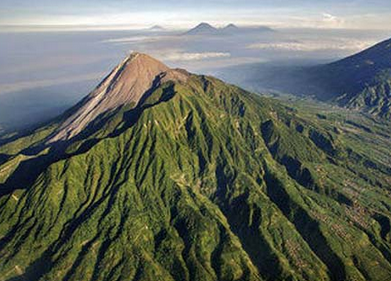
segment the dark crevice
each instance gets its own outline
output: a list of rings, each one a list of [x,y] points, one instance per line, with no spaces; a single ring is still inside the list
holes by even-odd
[[[382,239],[387,241],[391,241],[391,229],[390,218],[380,214],[377,214],[372,217],[379,223],[379,224],[381,228],[380,233]]]
[[[277,161],[281,164],[285,166],[290,177],[297,181],[299,184],[303,186],[316,191],[319,192],[320,188],[316,185],[311,173],[309,169],[303,166],[303,165],[300,161],[289,156],[284,155],[281,160]]]
[[[282,273],[282,270],[278,258],[274,253],[269,244],[263,236],[259,229],[261,222],[261,209],[255,206],[254,207],[253,221],[250,223],[250,208],[247,201],[248,194],[245,194],[232,200],[228,199],[229,186],[233,183],[235,176],[233,175],[227,175],[222,166],[218,166],[216,169],[216,175],[218,187],[215,200],[217,201],[220,208],[227,219],[231,229],[241,242],[243,248],[249,256],[252,262],[257,268],[261,276],[268,280],[277,280]],[[269,269],[273,267],[273,271]]]
[[[298,231],[314,253],[320,258],[327,267],[331,280],[337,281],[346,279],[346,274],[343,262],[334,252],[330,247],[328,242],[322,233],[320,229],[319,223],[311,218],[304,209],[292,200],[278,179],[273,175],[268,172],[265,175],[265,179],[267,186],[267,193],[269,197],[280,209],[283,213],[295,226]]]
[[[8,161],[11,157],[10,155],[4,154],[0,154],[0,165],[1,165]]]
[[[76,273],[76,270],[80,265],[84,258],[88,253],[89,252],[91,247],[97,240],[99,236],[100,235],[96,235],[95,237],[84,245],[78,254],[77,258],[76,259],[73,263],[71,267],[68,271],[63,279],[63,281],[67,281],[72,280],[73,275]]]
[[[316,183],[310,170],[306,167],[305,167],[301,161],[285,153],[283,155],[279,155],[280,138],[281,138],[277,132],[273,121],[269,120],[261,125],[262,136],[269,151],[275,160],[286,168],[288,175],[293,179],[306,188],[320,192],[320,187]]]

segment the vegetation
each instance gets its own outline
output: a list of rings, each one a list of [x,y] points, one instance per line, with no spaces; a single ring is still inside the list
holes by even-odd
[[[389,120],[391,116],[391,38],[350,57],[331,63],[312,66],[299,66],[295,64],[285,63],[277,64],[273,63],[267,64],[263,63],[229,67],[219,74],[229,80],[253,90],[264,92],[270,90],[287,94],[294,94],[298,96],[312,97],[318,100],[345,108],[363,111],[377,117]]]
[[[24,137],[4,139],[0,151],[0,280],[272,280],[387,280],[391,275],[391,177],[390,126],[361,114],[338,110],[327,110],[317,105],[288,105],[254,95],[210,77],[192,75],[187,82],[167,82],[158,86],[135,108],[125,107],[109,112],[74,139],[51,144],[45,141],[57,126],[55,122]]]

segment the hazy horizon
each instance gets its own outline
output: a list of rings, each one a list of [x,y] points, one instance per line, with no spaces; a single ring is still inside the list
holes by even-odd
[[[356,53],[391,36],[391,8],[387,1],[377,0],[370,3],[359,0],[340,1],[330,0],[319,3],[303,0],[293,2],[285,0],[271,1],[247,1],[239,4],[235,0],[212,1],[178,1],[170,0],[163,3],[156,1],[137,2],[133,1],[79,1],[71,0],[66,2],[42,0],[29,2],[4,0],[0,4],[0,127],[7,127],[6,123],[14,125],[18,123],[35,122],[57,115],[84,96],[117,64],[131,51],[139,51],[155,57],[172,67],[184,68],[192,72],[219,75],[221,69],[239,65],[278,62],[290,62],[312,64],[336,60]],[[243,27],[269,26],[276,32],[258,32],[238,34],[231,36],[183,36],[184,31],[194,27],[203,21],[217,27],[222,27],[230,23]],[[159,32],[148,30],[155,25],[161,26],[166,30]],[[17,117],[11,113],[16,110],[20,112]]]
[[[161,2],[155,0],[142,2],[117,0],[111,1],[104,0],[92,1],[82,1],[70,0],[65,3],[59,0],[51,1],[46,0],[26,2],[19,0],[5,0],[0,2],[0,25],[47,26],[123,26],[134,29],[146,28],[155,25],[161,25],[175,29],[189,28],[200,22],[209,22],[216,25],[222,25],[232,22],[241,25],[268,25],[281,28],[294,27],[368,29],[391,30],[391,8],[387,0],[364,1],[360,0],[349,0],[345,1],[327,0],[320,3],[307,0],[293,1],[283,0],[273,1],[269,0],[259,1],[254,0],[243,2],[238,6],[238,2],[234,0],[219,0],[209,1],[203,0],[195,2],[189,0],[179,1],[172,0]]]

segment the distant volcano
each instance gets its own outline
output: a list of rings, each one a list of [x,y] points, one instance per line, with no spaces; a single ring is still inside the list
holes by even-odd
[[[239,34],[244,32],[248,33],[249,32],[261,32],[272,31],[274,30],[266,26],[254,27],[239,27],[236,25],[232,23],[229,24],[224,27],[220,28],[213,27],[213,26],[207,23],[200,23],[200,24],[183,34],[186,35],[232,35]]]
[[[222,28],[222,30],[229,31],[236,31],[240,29],[239,27],[231,23],[232,24],[229,24],[226,26]]]
[[[167,30],[163,27],[159,25],[155,25],[151,27],[147,30],[152,31],[157,31],[155,32],[159,31],[163,31]]]
[[[99,116],[110,110],[112,110],[124,105],[131,105],[136,106],[145,93],[161,80],[178,79],[185,79],[184,75],[175,70],[172,70],[162,63],[147,55],[139,53],[132,53],[115,68],[103,81],[99,86],[70,111],[71,113],[67,119],[63,121],[56,133],[51,139],[50,142],[71,138],[80,132],[85,128]]]
[[[186,32],[185,35],[208,35],[217,33],[218,29],[207,23],[200,23],[200,24]]]

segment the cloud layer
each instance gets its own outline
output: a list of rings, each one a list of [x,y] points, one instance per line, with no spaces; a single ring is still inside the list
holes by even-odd
[[[376,43],[376,41],[372,40],[341,39],[336,39],[327,41],[321,40],[315,41],[311,40],[307,41],[280,42],[266,43],[252,43],[247,46],[248,49],[268,50],[281,51],[295,51],[310,52],[328,50],[351,51],[357,51],[362,50]]]
[[[174,52],[166,54],[162,58],[166,61],[193,61],[204,60],[214,58],[214,59],[219,58],[227,58],[231,56],[231,54],[226,52],[197,52],[193,53],[187,52]]]

